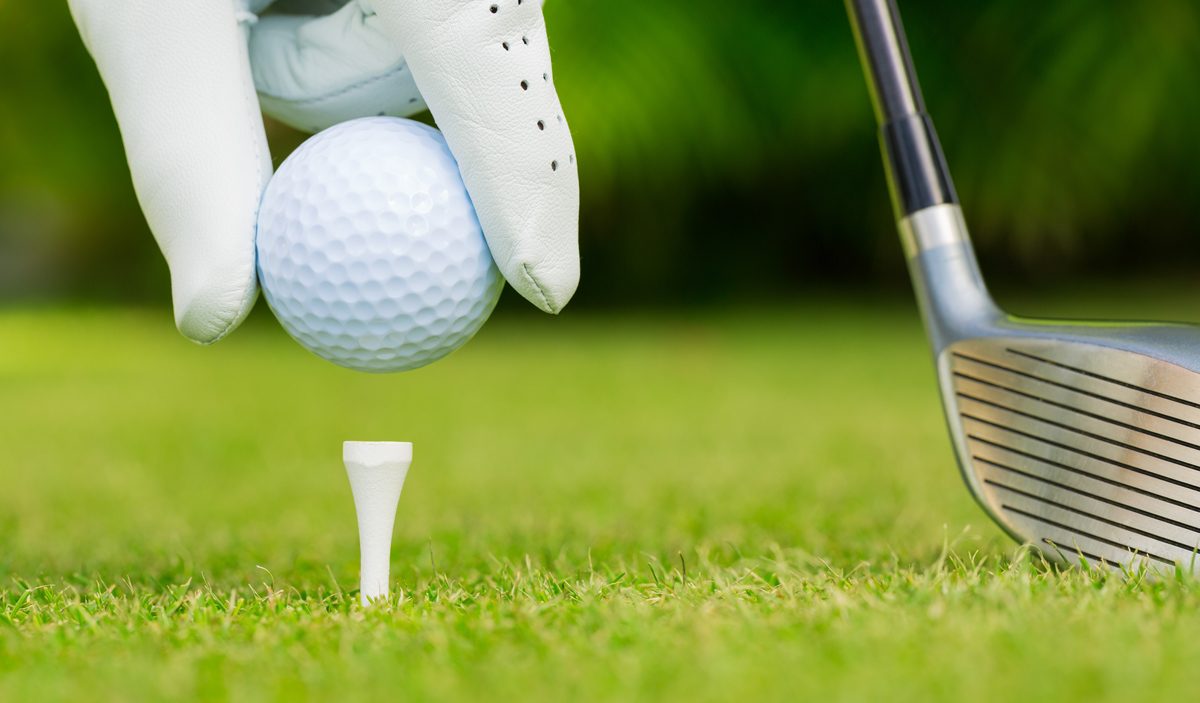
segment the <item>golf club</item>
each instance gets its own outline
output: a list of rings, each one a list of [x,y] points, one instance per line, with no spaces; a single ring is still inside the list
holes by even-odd
[[[904,250],[934,356],[945,413],[961,471],[972,494],[992,518],[1017,540],[1035,545],[1052,558],[1070,563],[1103,563],[1113,566],[1193,569],[1200,536],[1200,328],[1171,324],[1047,321],[1010,317],[993,303],[982,279],[944,157],[921,95],[895,0],[846,0],[879,125],[883,157]]]

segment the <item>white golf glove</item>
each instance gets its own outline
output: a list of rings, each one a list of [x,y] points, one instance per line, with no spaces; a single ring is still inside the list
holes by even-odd
[[[259,108],[293,126],[314,131],[351,118],[378,114],[409,115],[429,107],[458,162],[496,262],[511,286],[541,309],[556,314],[572,296],[578,283],[578,180],[572,141],[555,91],[540,0],[280,0],[268,16],[256,17],[272,0],[69,0],[72,14],[108,88],[141,207],[170,268],[176,321],[181,333],[200,343],[213,343],[235,328],[252,308],[257,295],[254,236],[259,200],[273,169]]]

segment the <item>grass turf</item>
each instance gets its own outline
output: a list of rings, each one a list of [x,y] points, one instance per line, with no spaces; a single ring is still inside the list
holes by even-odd
[[[160,313],[105,310],[11,310],[0,313],[0,440],[4,486],[0,493],[0,700],[252,700],[492,699],[1001,701],[1120,700],[1193,695],[1200,597],[1192,578],[1150,580],[1050,569],[989,525],[960,483],[942,425],[932,370],[915,313],[905,305],[813,303],[796,309],[695,315],[503,317],[447,361],[407,375],[373,377],[340,370],[305,354],[262,314],[244,330],[209,350],[186,345]],[[355,606],[357,543],[339,442],[349,439],[412,439],[417,456],[401,501],[392,562],[397,594],[386,607]],[[1107,310],[1132,308],[1130,296],[1111,293]]]

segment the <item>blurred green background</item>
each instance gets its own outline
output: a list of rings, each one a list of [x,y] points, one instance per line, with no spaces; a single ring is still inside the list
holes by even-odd
[[[867,95],[841,2],[646,3],[629,0],[552,0],[546,7],[560,92],[574,132],[581,169],[584,278],[576,306],[702,304],[777,297],[832,284],[900,291],[907,283],[892,227]],[[1200,268],[1200,244],[1190,225],[1200,184],[1199,94],[1194,73],[1200,64],[1200,5],[1184,0],[951,3],[908,0],[903,8],[918,68],[989,277],[1014,282],[1091,276],[1180,274]],[[136,205],[105,91],[70,22],[64,2],[24,3],[0,0],[0,205],[0,299],[146,300],[166,305],[167,274]],[[277,162],[301,136],[272,124],[271,133]]]

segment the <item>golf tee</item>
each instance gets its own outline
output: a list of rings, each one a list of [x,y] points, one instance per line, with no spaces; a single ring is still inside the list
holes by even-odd
[[[376,598],[385,598],[389,591],[390,553],[395,516],[398,502],[412,457],[412,444],[407,442],[368,442],[346,441],[343,447],[343,459],[350,483],[356,510],[360,545],[360,597],[364,606]]]

